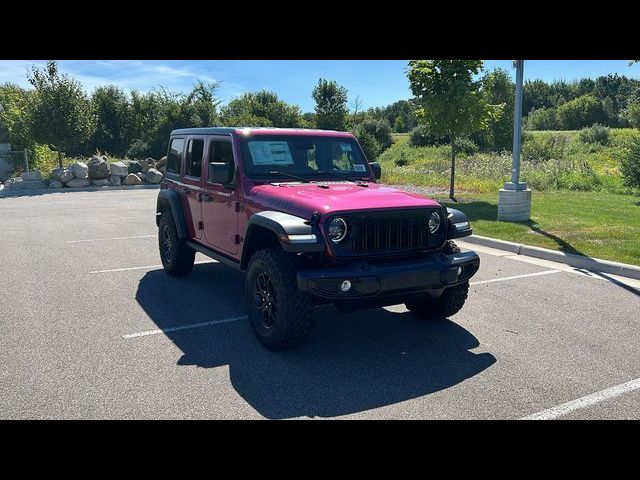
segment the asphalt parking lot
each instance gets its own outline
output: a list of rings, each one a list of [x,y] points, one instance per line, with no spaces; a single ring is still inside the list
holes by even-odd
[[[64,192],[0,199],[0,419],[84,418],[210,418],[239,419],[264,418],[475,419],[517,419],[530,416],[567,419],[639,419],[640,411],[640,282],[609,275],[604,277],[557,264],[478,247],[482,262],[464,309],[450,320],[433,323],[418,320],[400,306],[339,315],[333,307],[317,308],[312,336],[301,348],[283,353],[268,352],[256,341],[246,320],[242,275],[199,254],[192,275],[181,279],[168,277],[160,267],[154,218],[157,190],[93,192]]]

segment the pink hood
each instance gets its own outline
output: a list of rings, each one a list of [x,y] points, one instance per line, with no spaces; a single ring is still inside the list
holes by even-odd
[[[254,186],[250,191],[254,202],[265,209],[274,209],[307,218],[316,210],[323,215],[330,213],[354,210],[361,210],[387,208],[392,209],[418,207],[429,207],[440,206],[437,202],[417,194],[408,193],[401,190],[378,184],[370,183],[368,188],[359,186],[353,183],[330,183],[324,184],[330,188],[322,188],[316,183],[284,183],[277,185],[267,184]]]

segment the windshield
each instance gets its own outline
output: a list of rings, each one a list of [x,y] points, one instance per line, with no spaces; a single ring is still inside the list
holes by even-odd
[[[355,140],[351,138],[283,135],[257,135],[248,137],[242,140],[243,148],[244,169],[248,175],[259,176],[280,176],[284,179],[293,176],[311,180],[330,179],[336,180],[342,177],[350,179],[370,178],[370,171],[363,154]]]

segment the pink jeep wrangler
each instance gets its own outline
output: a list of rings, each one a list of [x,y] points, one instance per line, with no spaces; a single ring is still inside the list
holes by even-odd
[[[246,273],[246,293],[251,325],[259,341],[269,349],[280,350],[296,345],[308,335],[313,306],[333,302],[342,312],[402,303],[417,316],[429,319],[443,319],[458,312],[466,300],[470,279],[479,269],[479,256],[471,251],[461,251],[451,240],[473,233],[463,212],[445,208],[433,200],[377,184],[380,173],[379,163],[369,163],[357,141],[350,133],[316,130],[261,128],[192,128],[173,131],[170,136],[166,176],[158,196],[156,220],[159,228],[159,249],[164,268],[169,275],[186,275],[192,270],[196,251]]]

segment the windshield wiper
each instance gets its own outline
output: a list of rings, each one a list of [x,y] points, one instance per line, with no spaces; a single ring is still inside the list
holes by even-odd
[[[310,183],[310,180],[306,179],[306,178],[295,175],[280,171],[271,171],[270,170],[269,175],[281,175],[298,180],[304,183]]]
[[[370,186],[369,185],[361,179],[355,179],[351,178],[348,176],[339,174],[332,171],[316,171],[315,174],[318,175],[328,175],[348,181],[355,183],[359,186],[366,187]]]

